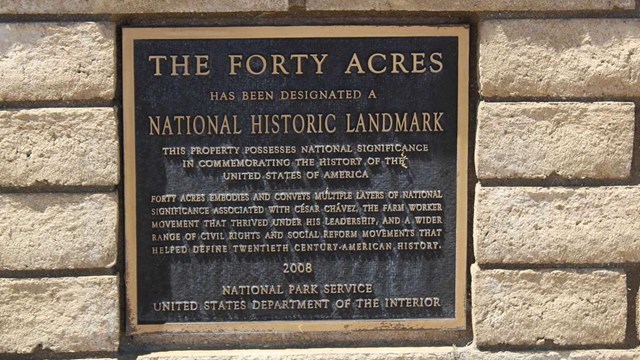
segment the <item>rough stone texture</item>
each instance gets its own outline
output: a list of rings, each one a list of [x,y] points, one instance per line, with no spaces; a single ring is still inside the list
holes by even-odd
[[[626,276],[622,271],[602,270],[537,270],[480,270],[475,264],[472,268],[472,310],[474,338],[478,347],[503,345],[532,346],[609,345],[622,343],[625,338],[627,308],[626,291]]]
[[[569,358],[571,360],[636,360],[640,359],[640,350],[635,349],[633,350],[598,350],[578,351],[572,352]]]
[[[112,23],[0,23],[0,101],[74,100],[112,99],[114,95],[115,77],[115,29]]]
[[[119,324],[118,284],[116,276],[102,276],[98,277],[17,279],[0,278],[0,343],[0,353],[30,353],[39,348],[59,352],[116,351],[118,346]]]
[[[523,352],[501,351],[494,352],[486,351],[481,351],[472,346],[459,349],[456,353],[457,356],[456,360],[567,360],[567,356],[564,355],[557,352]]]
[[[525,352],[503,351],[482,351],[473,346],[461,348],[442,347],[436,348],[422,348],[350,349],[340,348],[328,349],[280,350],[243,350],[221,351],[178,351],[162,352],[139,356],[137,360],[292,360],[321,359],[336,360],[340,359],[357,360],[416,359],[496,360],[635,360],[640,359],[640,350],[588,350],[566,351],[531,351]]]
[[[232,350],[210,351],[178,351],[162,352],[139,356],[137,360],[343,360],[402,360],[406,359],[425,360],[454,360],[454,352],[452,347],[438,347],[432,348],[341,348],[319,349],[294,349],[272,350]]]
[[[640,359],[640,351],[636,349],[628,350],[587,350],[565,351],[547,351],[525,352],[501,351],[481,351],[472,346],[456,350],[456,360],[636,360]]]
[[[640,261],[640,187],[633,186],[580,188],[500,187],[477,187],[475,201],[474,242],[476,261],[481,264],[597,264],[635,262]]]
[[[298,348],[302,346],[313,348],[359,348],[368,346],[373,347],[388,347],[395,348],[399,345],[408,346],[423,346],[426,338],[433,346],[454,344],[461,347],[472,341],[472,334],[471,327],[461,330],[432,329],[422,330],[400,330],[336,331],[322,332],[322,337],[316,332],[266,332],[224,333],[146,333],[131,336],[136,344],[152,351],[168,350],[167,343],[172,346],[168,349],[177,350],[209,347],[233,349],[263,348],[267,346],[276,346],[280,348]]]
[[[116,260],[117,246],[117,198],[115,194],[4,194],[0,195],[0,270],[34,270],[104,268],[113,266]]]
[[[0,186],[8,186],[69,185],[73,186],[92,185],[104,186],[117,184],[119,178],[118,165],[118,137],[115,110],[111,108],[46,108],[40,109],[9,111],[0,111],[0,149],[7,149],[0,153]]]
[[[288,9],[288,0],[191,0],[178,2],[167,0],[46,0],[0,0],[0,13],[11,14],[115,14],[138,13],[204,13],[250,11],[283,11]],[[621,7],[627,6],[628,0],[612,0],[611,4],[617,4]]]
[[[501,178],[545,178],[550,175],[557,175],[567,178],[596,178],[600,179],[628,177],[630,173],[633,149],[635,107],[633,103],[598,102],[594,103],[532,103],[528,102],[504,103],[481,102],[478,111],[478,126],[476,146],[476,165],[478,177],[482,179]]]
[[[481,23],[479,37],[479,81],[482,97],[618,97],[627,98],[640,95],[640,20],[634,19],[571,19],[529,20],[489,20]]]
[[[633,0],[568,0],[564,1],[548,0],[376,0],[356,1],[334,0],[306,0],[306,6],[308,10],[364,10],[387,11],[540,11],[549,10],[553,11],[574,10],[598,10],[621,9],[633,9],[635,5]]]

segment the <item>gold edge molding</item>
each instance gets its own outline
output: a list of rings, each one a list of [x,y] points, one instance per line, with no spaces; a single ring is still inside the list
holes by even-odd
[[[124,210],[125,234],[125,271],[127,322],[127,333],[135,331],[138,322],[137,313],[137,279],[136,256],[137,251],[136,218],[136,180],[135,147],[135,97],[134,74],[134,37],[127,31],[123,31],[122,45],[123,63],[123,109],[124,165],[125,179],[124,200],[125,206]]]

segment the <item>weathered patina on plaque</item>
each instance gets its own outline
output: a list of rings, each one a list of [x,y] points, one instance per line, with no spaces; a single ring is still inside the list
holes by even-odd
[[[124,29],[123,38],[127,287],[130,331],[135,332],[195,330],[222,331],[303,331],[399,328],[455,328],[464,327],[468,81],[468,29],[461,27],[337,27],[195,28]]]

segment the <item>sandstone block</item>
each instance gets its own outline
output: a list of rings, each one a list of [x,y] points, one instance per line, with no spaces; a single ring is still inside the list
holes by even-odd
[[[477,186],[475,204],[474,236],[476,261],[481,264],[597,264],[635,262],[640,261],[640,187],[633,186],[578,188],[502,187],[485,187]]]
[[[96,277],[60,278],[16,279],[0,278],[0,352],[5,353],[29,353],[40,348],[57,352],[83,352],[116,351],[118,346],[119,326],[119,311],[117,278],[113,276],[100,276]]]
[[[567,357],[563,356],[557,352],[539,351],[534,352],[530,351],[524,352],[502,351],[481,351],[474,347],[466,347],[457,350],[456,354],[457,356],[456,360],[567,360]]]
[[[320,349],[293,349],[271,350],[242,350],[220,351],[175,351],[156,353],[140,356],[137,360],[349,360],[401,360],[405,359],[426,360],[454,360],[454,348],[446,347],[437,347],[435,348],[342,348]]]
[[[117,246],[117,225],[118,219],[117,198],[115,194],[4,194],[0,195],[0,259],[0,270],[37,270],[103,268],[113,266],[116,260]]]
[[[629,350],[578,350],[569,352],[565,351],[560,352],[550,351],[490,351],[481,351],[473,347],[458,348],[456,352],[457,359],[462,360],[635,360],[640,359],[640,351],[635,349]]]
[[[485,97],[616,97],[627,98],[640,95],[640,21],[632,19],[561,19],[545,20],[528,19],[524,20],[489,20],[481,23],[479,33],[479,79],[481,95]]]
[[[121,0],[117,1],[109,0],[47,0],[43,1],[21,0],[0,0],[0,13],[9,14],[116,14],[139,13],[194,13],[198,12],[205,13],[253,11],[284,11],[288,9],[288,0],[191,0],[178,2],[165,0]],[[613,0],[617,3],[623,4],[626,0]]]
[[[570,354],[569,359],[572,360],[636,360],[640,359],[640,351],[636,349],[632,350],[593,350],[575,351]]]
[[[426,341],[437,344],[467,343],[471,337],[471,328],[463,331],[455,330],[434,329],[417,331],[396,329],[361,331],[333,331],[323,332],[321,337],[318,332],[261,332],[229,333],[193,333],[147,333],[133,336],[135,343],[147,348],[156,348],[160,344],[169,344],[178,345],[183,349],[201,348],[205,346],[220,348],[224,347],[230,349],[262,349],[267,345],[274,344],[281,348],[298,348],[302,346],[313,348],[358,348],[365,344],[373,344],[377,347],[391,347],[396,348],[400,344],[422,344]]]
[[[307,10],[364,10],[387,11],[540,11],[593,10],[633,9],[635,4],[632,0],[569,0],[560,2],[552,0],[451,0],[434,1],[414,0],[377,0],[355,1],[333,0],[306,0]]]
[[[0,186],[15,187],[49,185],[83,186],[90,185],[105,186],[117,184],[119,179],[118,162],[118,137],[115,110],[111,108],[46,108],[40,109],[0,111],[0,148],[12,150],[0,152],[0,171],[5,175],[0,178]]]
[[[114,97],[115,75],[115,28],[111,23],[0,23],[0,101],[84,100],[110,100]]]
[[[472,293],[473,303],[472,310],[474,337],[478,347],[506,345],[528,346],[553,345],[560,346],[621,344],[625,338],[627,308],[626,293],[626,276],[622,271],[602,270],[481,270],[475,264],[472,268]]]
[[[604,179],[629,177],[633,150],[635,107],[633,103],[598,102],[594,103],[532,103],[528,102],[502,103],[481,102],[478,111],[478,126],[476,146],[476,165],[478,177],[482,179],[501,178],[544,178],[555,174],[567,178],[593,178]]]

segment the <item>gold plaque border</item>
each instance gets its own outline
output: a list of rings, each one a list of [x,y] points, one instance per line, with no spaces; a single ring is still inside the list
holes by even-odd
[[[227,333],[250,332],[304,332],[337,331],[436,329],[465,329],[466,321],[467,224],[467,198],[469,70],[469,26],[297,26],[148,28],[123,28],[122,41],[123,56],[124,158],[125,190],[125,262],[127,335],[164,332],[204,332]],[[135,132],[134,61],[133,46],[135,40],[194,39],[248,39],[295,38],[396,37],[458,37],[458,122],[457,145],[457,176],[455,308],[455,318],[443,319],[337,320],[260,321],[146,324],[139,324],[137,311],[136,212]]]

